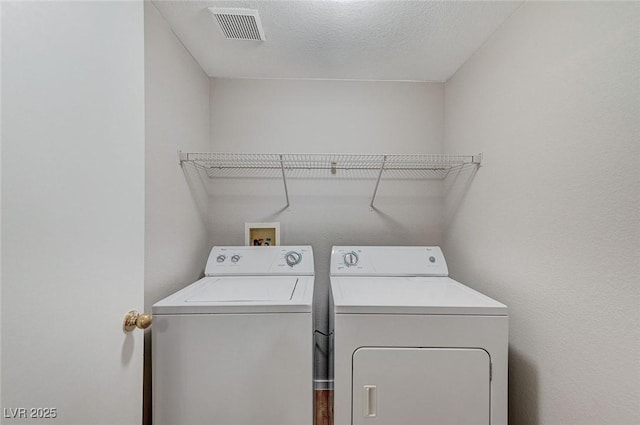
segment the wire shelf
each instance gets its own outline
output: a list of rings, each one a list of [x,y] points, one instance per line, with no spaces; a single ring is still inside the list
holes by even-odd
[[[318,169],[335,170],[366,169],[379,170],[384,163],[384,170],[405,170],[409,171],[424,170],[442,171],[458,166],[470,163],[478,163],[477,155],[472,155],[396,154],[385,155],[381,154],[267,154],[242,153],[180,153],[180,162],[190,162],[208,168],[224,169],[228,168],[239,169],[280,169],[284,166],[285,170],[302,169]]]
[[[398,154],[291,154],[222,153],[218,152],[198,153],[179,153],[180,164],[191,163],[197,168],[205,170],[208,178],[223,177],[282,177],[288,206],[289,202],[286,179],[290,177],[325,177],[338,174],[338,170],[345,171],[361,171],[360,177],[377,179],[370,206],[372,207],[382,175],[394,178],[444,179],[452,169],[472,164],[479,167],[483,155]]]

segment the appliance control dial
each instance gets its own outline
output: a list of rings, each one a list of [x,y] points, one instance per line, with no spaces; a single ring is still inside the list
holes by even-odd
[[[216,259],[217,262],[220,263],[224,262],[226,260],[226,256],[224,255],[218,255]]]
[[[237,263],[240,259],[241,258],[240,255],[236,254],[231,257],[231,261],[234,263]]]
[[[292,267],[300,263],[302,259],[302,254],[298,252],[294,251],[290,251],[285,254],[285,259],[288,266]]]
[[[358,264],[359,258],[357,254],[353,251],[350,252],[346,253],[343,255],[344,264],[348,267],[354,266]]]

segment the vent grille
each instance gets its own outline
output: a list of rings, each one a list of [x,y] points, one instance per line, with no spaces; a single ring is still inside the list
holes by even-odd
[[[240,40],[248,40],[263,41],[266,39],[257,10],[234,8],[209,8],[209,10],[216,20],[222,32],[227,39]]]

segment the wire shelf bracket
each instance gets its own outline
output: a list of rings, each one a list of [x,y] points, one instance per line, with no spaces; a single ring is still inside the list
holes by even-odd
[[[285,194],[286,200],[286,204],[285,208],[288,208],[290,205],[288,192],[286,176],[284,164],[283,156],[281,153],[280,158],[280,162],[284,187]]]
[[[383,173],[387,158],[387,155],[384,155],[383,158],[378,175],[378,176],[374,190],[370,203],[370,208],[373,209],[374,207],[374,203],[377,192],[381,178]]]

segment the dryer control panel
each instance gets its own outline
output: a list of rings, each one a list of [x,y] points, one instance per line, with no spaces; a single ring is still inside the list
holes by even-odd
[[[205,276],[242,275],[295,275],[299,276],[314,275],[314,263],[312,247],[308,246],[217,246],[212,248],[205,269]]]
[[[332,250],[331,265],[331,275],[336,276],[448,276],[448,269],[441,248],[433,246],[403,246],[399,247],[383,246],[334,246]]]

